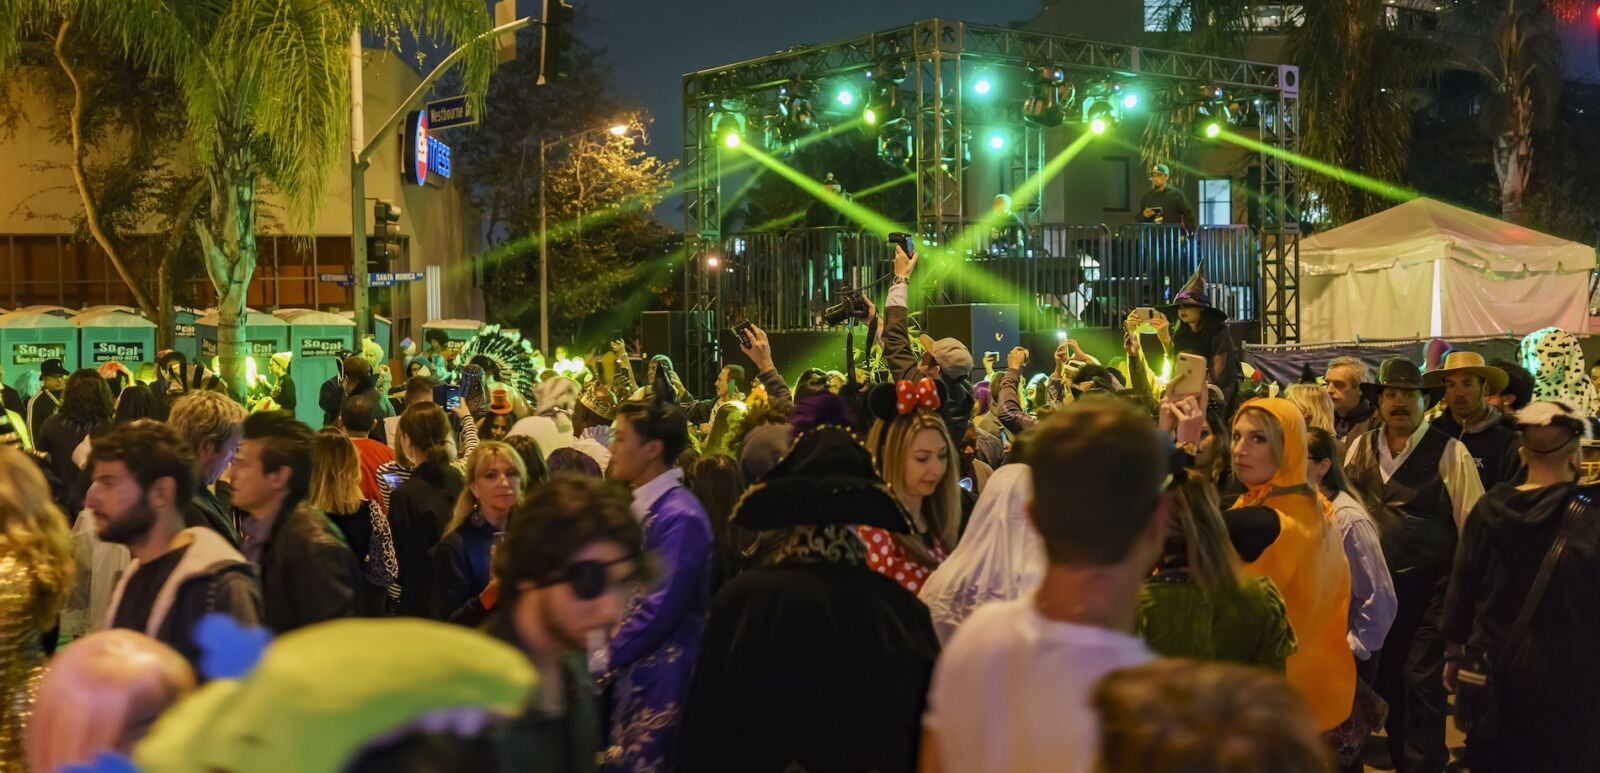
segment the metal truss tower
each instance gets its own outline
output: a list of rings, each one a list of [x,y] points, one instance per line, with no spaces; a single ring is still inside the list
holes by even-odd
[[[720,248],[722,217],[720,186],[722,148],[710,125],[718,102],[731,98],[743,104],[775,103],[778,90],[794,82],[818,82],[869,70],[887,61],[904,61],[908,67],[907,98],[914,134],[912,169],[916,179],[917,231],[934,239],[946,239],[988,208],[988,202],[967,202],[964,164],[969,120],[988,107],[964,103],[965,77],[979,67],[1060,67],[1073,79],[1084,75],[1134,80],[1152,94],[1205,84],[1224,89],[1232,96],[1260,99],[1261,142],[1271,150],[1299,153],[1298,69],[1294,66],[1250,62],[941,19],[934,19],[833,43],[792,49],[759,58],[684,75],[685,260],[684,279],[688,365],[686,375],[701,379],[717,360],[717,332],[722,327],[719,271],[707,271],[705,256]],[[1261,255],[1267,295],[1263,308],[1264,337],[1279,344],[1299,340],[1298,249],[1299,170],[1280,154],[1261,152]],[[1019,183],[1043,169],[1045,130],[1022,124],[1019,113],[1014,121],[1023,151],[1011,162],[1010,180]],[[1014,202],[1024,218],[1037,217],[1043,194],[1033,202]]]

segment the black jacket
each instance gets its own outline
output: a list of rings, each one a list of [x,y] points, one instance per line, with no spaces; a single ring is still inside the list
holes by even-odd
[[[1474,459],[1482,483],[1486,490],[1501,482],[1517,482],[1525,473],[1518,452],[1522,444],[1521,432],[1506,424],[1500,411],[1490,406],[1487,416],[1470,427],[1463,428],[1448,410],[1432,422],[1432,426],[1461,441]]]
[[[278,517],[259,559],[266,626],[279,635],[317,622],[351,616],[355,613],[355,596],[359,578],[359,570],[354,555],[339,532],[320,511],[301,502]]]
[[[235,548],[239,548],[241,544],[231,504],[231,488],[226,482],[218,481],[214,486],[214,492],[203,486],[199,487],[184,513],[186,527],[204,527],[212,529],[222,536]]]
[[[884,361],[893,379],[915,381],[920,378],[918,368],[919,358],[911,348],[907,319],[909,312],[906,306],[885,306],[884,311],[884,328],[882,339]],[[940,413],[953,440],[959,444],[972,417],[974,399],[969,377],[951,378],[946,374],[940,378],[945,391],[940,407]]]
[[[110,424],[103,424],[88,431],[72,426],[63,416],[57,413],[44,421],[43,425],[33,439],[36,450],[48,455],[52,469],[64,487],[65,497],[58,503],[72,521],[82,508],[88,485],[88,475],[72,460],[73,453],[85,438],[106,428]]]
[[[1600,714],[1600,666],[1594,655],[1600,648],[1600,551],[1600,507],[1591,506],[1578,521],[1530,623],[1521,648],[1514,656],[1501,650],[1553,540],[1576,486],[1565,484],[1524,491],[1501,483],[1479,500],[1466,521],[1442,617],[1441,630],[1448,645],[1489,653],[1505,670],[1495,678],[1502,744],[1481,744],[1469,738],[1472,770],[1600,771],[1600,736],[1593,732],[1593,719]]]
[[[401,590],[400,610],[403,615],[432,618],[437,591],[434,579],[434,567],[431,552],[439,542],[464,485],[462,474],[450,464],[437,465],[425,462],[414,469],[409,479],[393,492],[390,499],[389,517],[398,565]]]
[[[190,542],[178,565],[163,585],[163,596],[170,587],[173,591],[170,603],[158,602],[146,619],[146,627],[139,630],[174,648],[199,671],[201,650],[194,638],[195,629],[201,619],[212,613],[226,614],[242,625],[256,626],[261,621],[263,601],[254,566],[246,561],[231,544],[209,528],[186,529],[191,535]],[[137,564],[119,576],[108,612],[107,621],[114,621],[123,598],[123,591]]]
[[[5,409],[16,413],[20,416],[25,416],[26,406],[18,391],[9,385],[5,384],[0,384],[0,403]]]
[[[488,613],[479,598],[491,576],[490,560],[495,528],[475,514],[433,548],[436,619],[474,627],[482,626]]]

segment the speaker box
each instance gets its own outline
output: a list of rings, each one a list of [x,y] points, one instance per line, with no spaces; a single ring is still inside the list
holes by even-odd
[[[687,366],[687,351],[685,339],[687,322],[682,311],[647,311],[642,313],[641,326],[641,343],[647,357],[659,354],[664,354],[670,357],[686,383],[690,383],[690,375],[682,372]]]
[[[999,352],[1002,365],[1007,352],[1012,348],[1022,344],[1019,329],[1019,307],[1015,304],[964,304],[928,307],[923,316],[922,329],[934,339],[953,337],[965,344],[972,355],[975,371],[981,371],[984,353],[991,351]]]

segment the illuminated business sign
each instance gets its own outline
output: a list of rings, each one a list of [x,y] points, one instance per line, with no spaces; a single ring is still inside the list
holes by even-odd
[[[50,359],[65,360],[66,356],[67,345],[63,343],[18,343],[12,345],[12,362],[16,365],[36,365]]]
[[[427,111],[413,111],[407,115],[402,157],[402,171],[406,181],[419,186],[428,182],[430,175],[441,180],[450,179],[452,152],[450,147],[430,134]]]

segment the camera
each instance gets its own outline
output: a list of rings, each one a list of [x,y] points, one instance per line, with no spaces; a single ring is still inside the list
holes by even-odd
[[[841,292],[839,302],[826,308],[823,312],[823,321],[828,326],[835,326],[844,322],[848,319],[866,319],[869,314],[869,309],[864,295],[859,290],[852,289]]]

